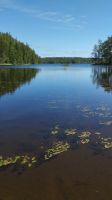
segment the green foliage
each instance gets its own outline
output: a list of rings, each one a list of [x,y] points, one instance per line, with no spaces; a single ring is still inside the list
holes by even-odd
[[[97,45],[94,46],[93,52],[92,54],[93,58],[93,62],[96,64],[107,64],[111,65],[112,63],[112,36],[110,37],[108,37],[106,41],[103,42],[99,41]]]
[[[40,57],[36,54],[34,50],[31,49],[28,45],[21,42],[16,39],[15,39],[8,33],[4,33],[0,32],[0,63],[3,64],[9,64],[16,65],[21,64],[19,65],[26,64],[36,64],[40,62]]]
[[[74,57],[44,57],[46,58],[41,58],[41,62],[43,63],[54,64],[68,64],[83,63],[91,63],[91,59],[89,58]]]

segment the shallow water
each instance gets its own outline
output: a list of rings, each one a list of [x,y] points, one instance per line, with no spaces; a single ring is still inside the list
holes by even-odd
[[[53,200],[58,198],[58,200],[74,199],[83,199],[87,200],[92,199],[112,199],[112,174],[111,170],[112,166],[112,68],[107,66],[77,65],[66,66],[60,65],[38,65],[22,67],[0,68],[0,157],[0,188],[1,200],[14,199],[22,199],[26,200],[31,199],[43,199]]]

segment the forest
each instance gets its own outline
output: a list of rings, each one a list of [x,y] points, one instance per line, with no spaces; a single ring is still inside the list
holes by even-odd
[[[68,64],[83,63],[91,63],[91,58],[87,58],[77,57],[44,57],[46,58],[41,58],[42,63],[53,64]]]
[[[0,32],[0,65],[12,65],[37,64],[41,63],[46,64],[66,64],[85,63],[102,64],[106,64],[111,65],[112,63],[112,36],[107,38],[108,39],[103,42],[102,41],[98,41],[98,44],[95,45],[92,54],[92,58],[72,57],[41,57],[31,48],[30,48],[28,44],[25,44],[21,42],[17,39],[13,38],[10,33],[4,33]]]
[[[0,32],[0,65],[14,65],[31,64],[36,64],[40,63],[47,64],[68,64],[73,63],[71,64],[78,63],[91,63],[91,58],[73,57],[47,57],[43,58],[36,54],[36,52],[32,49],[30,48],[28,44],[25,44],[16,39],[12,37],[10,33],[4,33]]]
[[[10,33],[4,33],[0,32],[0,64],[10,64],[14,65],[23,64],[36,64],[40,62],[40,57],[36,54],[34,50],[30,48],[28,44],[25,44],[19,41],[11,36]]]
[[[101,64],[112,65],[112,36],[110,37],[109,37],[103,42],[99,40],[98,42],[99,43],[95,45],[92,53],[92,57],[93,57],[92,59],[94,64]]]

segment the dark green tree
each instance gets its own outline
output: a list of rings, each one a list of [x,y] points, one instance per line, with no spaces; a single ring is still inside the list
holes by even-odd
[[[3,64],[11,64],[15,65],[22,64],[36,64],[40,62],[40,57],[36,54],[34,50],[29,47],[28,44],[25,44],[12,37],[9,33],[4,33],[0,32],[0,63]]]
[[[96,64],[107,64],[111,65],[112,63],[112,36],[110,37],[108,37],[106,41],[102,42],[100,41],[97,46],[96,44],[93,50],[92,57],[93,55],[93,62]]]

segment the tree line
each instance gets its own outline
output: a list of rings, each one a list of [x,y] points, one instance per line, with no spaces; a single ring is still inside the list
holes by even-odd
[[[25,44],[16,39],[12,37],[10,33],[4,33],[0,32],[0,64],[10,64],[14,65],[31,64],[45,63],[46,64],[66,64],[85,63],[104,64],[112,65],[112,36],[107,38],[104,42],[100,41],[94,47],[92,54],[92,60],[91,58],[73,57],[46,57],[42,58],[38,55],[36,53],[33,49],[30,48],[28,44]]]
[[[91,58],[87,58],[77,57],[44,57],[46,58],[41,58],[42,63],[53,64],[68,64],[83,63],[91,63]]]
[[[108,37],[103,43],[102,41],[98,41],[98,44],[94,46],[93,52],[92,55],[93,59],[92,59],[94,64],[103,64],[112,65],[112,36],[110,37]]]
[[[10,33],[4,33],[0,32],[0,63],[3,64],[14,64],[12,65],[21,64],[35,64],[40,62],[40,57],[36,54],[34,50],[30,48],[28,44],[25,44],[19,41],[11,36]]]

